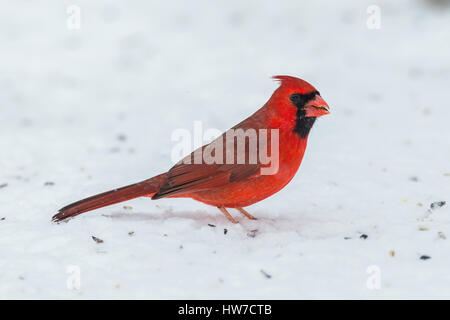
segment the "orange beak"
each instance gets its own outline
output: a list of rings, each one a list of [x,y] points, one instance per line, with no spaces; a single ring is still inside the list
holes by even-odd
[[[306,113],[305,116],[308,117],[319,117],[330,113],[329,108],[329,107],[325,101],[323,100],[321,96],[317,94],[314,99],[311,100],[306,104],[305,109]]]

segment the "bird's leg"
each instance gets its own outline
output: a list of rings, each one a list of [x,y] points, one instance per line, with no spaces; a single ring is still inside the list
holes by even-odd
[[[218,208],[225,216],[228,220],[234,224],[237,224],[238,223],[230,214],[225,208],[226,207],[218,207]]]
[[[235,208],[243,214],[248,218],[252,220],[257,220],[257,218],[256,218],[246,211],[245,209],[241,208]]]

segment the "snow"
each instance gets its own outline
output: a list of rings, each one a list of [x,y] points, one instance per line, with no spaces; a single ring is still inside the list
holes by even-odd
[[[430,1],[376,1],[381,10],[381,30],[368,30],[366,9],[373,1],[279,1],[229,1],[220,4],[207,1],[137,2],[109,1],[16,1],[3,4],[0,13],[0,36],[2,40],[0,84],[0,186],[0,223],[0,299],[55,299],[137,298],[164,299],[285,299],[322,298],[343,299],[450,298],[448,266],[450,262],[450,114],[448,89],[450,81],[449,6],[430,5]],[[233,211],[240,223],[232,226],[217,209],[188,199],[138,199],[81,215],[67,223],[53,224],[50,219],[60,207],[90,195],[149,178],[171,167],[172,131],[182,128],[192,130],[194,121],[202,121],[204,128],[228,129],[263,105],[277,85],[269,78],[277,73],[302,77],[317,87],[333,112],[315,123],[300,171],[285,190],[247,209],[260,220],[250,221]],[[66,8],[73,3],[81,7],[81,30],[66,29]],[[74,269],[79,271],[80,286],[73,286]],[[444,206],[430,210],[431,202],[448,201]],[[92,236],[102,239],[103,243],[94,242]]]

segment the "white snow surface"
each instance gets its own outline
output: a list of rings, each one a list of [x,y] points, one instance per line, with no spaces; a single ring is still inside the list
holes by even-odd
[[[0,270],[0,298],[25,299],[310,299],[450,298],[450,45],[450,7],[430,5],[429,1],[375,1],[381,10],[381,30],[367,29],[367,8],[374,1],[105,1],[35,1],[17,0],[3,3],[0,12],[1,63],[0,82],[0,220]],[[67,223],[53,224],[51,218],[62,206],[91,195],[142,180],[171,168],[172,132],[180,128],[192,130],[193,121],[202,121],[204,127],[226,130],[260,108],[278,85],[269,78],[280,73],[300,77],[316,86],[333,111],[315,123],[301,168],[291,183],[279,193],[247,209],[260,220],[251,221],[231,210],[240,223],[232,226],[217,209],[189,199],[138,199],[81,215]],[[73,3],[81,7],[81,30],[66,29],[67,7]],[[71,265],[80,270],[80,288],[71,288]],[[447,200],[447,205],[430,211],[430,203]],[[94,242],[92,236],[102,239],[103,243]]]

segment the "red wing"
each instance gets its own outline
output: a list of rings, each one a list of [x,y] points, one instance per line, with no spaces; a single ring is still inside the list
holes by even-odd
[[[259,174],[260,164],[187,164],[180,162],[167,172],[167,181],[151,199],[157,199],[172,195],[188,193],[216,188],[223,186],[231,182],[235,182],[240,181],[252,176]]]
[[[237,182],[252,177],[259,176],[261,165],[259,162],[259,157],[256,157],[256,162],[249,162],[246,157],[245,164],[236,164],[237,154],[237,142],[234,140],[234,148],[226,148],[226,132],[223,135],[211,143],[202,147],[203,153],[207,147],[212,145],[220,139],[224,139],[221,146],[223,151],[223,164],[218,163],[206,164],[202,160],[200,164],[195,164],[195,154],[198,150],[193,152],[178,163],[167,172],[167,181],[151,199],[157,199],[172,195],[177,195],[216,188],[224,186],[231,182]],[[238,129],[259,128],[259,121],[265,114],[257,112],[249,118],[231,129]],[[234,153],[232,164],[226,164],[227,154]],[[248,158],[249,143],[248,139],[245,139],[245,153]]]

